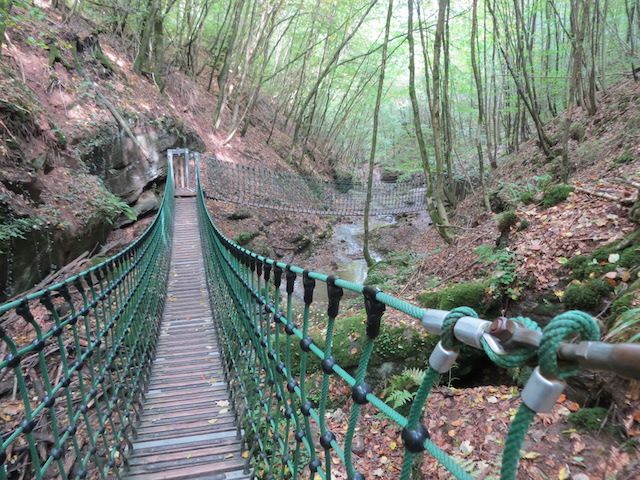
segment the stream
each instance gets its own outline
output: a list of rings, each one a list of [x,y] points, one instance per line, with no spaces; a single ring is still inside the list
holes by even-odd
[[[358,283],[363,283],[367,276],[368,268],[362,252],[364,228],[361,217],[351,222],[342,222],[333,225],[332,234],[325,244],[309,259],[304,263],[317,271],[329,275],[333,275],[347,281]],[[314,294],[314,306],[322,308],[327,304],[327,295],[326,286],[318,281]],[[380,225],[388,225],[397,222],[393,216],[371,218],[370,229]],[[294,294],[295,299],[301,302],[303,296],[302,279],[297,278]],[[380,261],[383,257],[377,252],[369,250],[375,261]],[[355,297],[356,294],[345,291],[345,298]],[[330,252],[331,258],[327,258],[325,253],[320,252]],[[286,292],[283,287],[282,292]]]

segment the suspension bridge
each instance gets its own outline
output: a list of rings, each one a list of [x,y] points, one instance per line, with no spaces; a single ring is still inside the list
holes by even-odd
[[[440,375],[449,372],[464,345],[480,350],[500,367],[537,365],[521,393],[522,402],[505,440],[500,479],[512,480],[517,477],[520,449],[529,426],[537,412],[549,412],[565,388],[565,380],[581,368],[604,369],[635,379],[640,378],[640,345],[602,343],[597,322],[590,315],[572,310],[556,317],[542,330],[533,320],[521,318],[486,321],[464,305],[451,311],[423,309],[378,290],[261,256],[234,243],[221,232],[208,213],[197,157],[183,151],[171,151],[162,206],[147,231],[120,253],[66,280],[0,306],[0,379],[13,385],[0,399],[3,411],[0,421],[0,479],[28,478],[235,479],[332,478],[338,468],[350,479],[364,479],[352,452],[355,430],[366,405],[400,428],[404,458],[398,478],[408,480],[418,459],[437,462],[456,479],[473,478],[451,453],[438,448],[422,421],[430,390]],[[386,310],[393,310],[441,338],[429,358],[426,375],[406,416],[391,408],[367,382],[370,359],[375,352]],[[343,368],[333,357],[334,330],[341,317],[341,300],[346,290],[362,297],[366,319],[360,332],[366,340],[354,371]],[[345,385],[352,391],[345,435],[331,431],[327,418],[330,381]],[[310,310],[319,287],[327,291],[326,332],[321,344],[310,338]],[[321,375],[319,398],[311,398],[310,367],[319,363]],[[174,176],[173,164],[186,157],[190,170],[184,164]],[[295,290],[302,289],[302,304],[292,301]]]
[[[348,178],[331,182],[317,177],[299,175],[289,172],[276,171],[258,167],[233,164],[213,157],[205,158],[207,174],[205,196],[212,199],[241,204],[247,206],[323,216],[363,216],[367,197],[367,184]],[[371,191],[370,216],[394,215],[424,211],[426,190],[424,183],[419,177],[403,181],[387,182],[376,181],[372,183]]]

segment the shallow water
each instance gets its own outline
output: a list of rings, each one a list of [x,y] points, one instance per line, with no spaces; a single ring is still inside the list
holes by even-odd
[[[320,269],[321,273],[338,277],[344,280],[356,283],[363,283],[367,276],[368,268],[362,252],[363,245],[362,240],[364,229],[361,218],[353,222],[334,224],[331,237],[322,248],[332,256],[337,266],[333,269]],[[322,309],[328,302],[326,284],[317,281],[314,296],[313,306]],[[295,285],[294,296],[296,303],[301,303],[303,296],[302,279],[298,278]],[[393,216],[372,219],[371,227],[378,225],[396,223]],[[381,255],[372,250],[370,255],[377,261],[382,259]],[[345,291],[345,297],[353,297],[357,294]],[[281,291],[285,294],[284,286]]]

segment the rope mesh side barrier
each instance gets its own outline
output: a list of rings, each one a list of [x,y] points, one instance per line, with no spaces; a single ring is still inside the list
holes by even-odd
[[[315,478],[330,479],[336,464],[342,464],[349,479],[364,479],[355,464],[351,450],[363,407],[367,405],[396,424],[401,431],[404,453],[400,480],[409,480],[418,466],[418,459],[433,459],[457,479],[472,479],[471,474],[454,458],[431,441],[429,432],[422,422],[429,394],[441,374],[449,372],[456,361],[461,347],[465,344],[483,351],[499,366],[508,367],[539,364],[521,392],[522,405],[512,421],[503,452],[501,480],[516,480],[522,441],[536,413],[550,411],[564,390],[565,380],[578,367],[607,369],[632,378],[640,378],[640,345],[598,343],[600,335],[597,322],[587,313],[572,311],[556,316],[543,330],[531,319],[519,317],[491,322],[482,319],[470,308],[462,307],[449,311],[422,309],[376,289],[273,260],[241,247],[225,236],[213,221],[207,209],[205,196],[198,182],[198,209],[210,298],[216,317],[227,374],[259,477],[268,479]],[[387,307],[421,322],[426,330],[441,337],[429,359],[426,373],[407,416],[400,414],[381,399],[366,382],[369,366]],[[366,339],[354,372],[347,371],[336,362],[332,350],[336,322],[340,322],[340,303],[345,289],[363,296],[367,322],[362,328]],[[329,388],[333,381],[351,388],[351,403],[346,432],[342,436],[332,432],[327,421]],[[319,345],[310,337],[310,312],[315,290],[321,286],[326,287],[328,301],[323,345]],[[312,362],[319,363],[321,374],[319,399],[315,403],[310,397],[309,373]],[[294,305],[293,296],[298,277],[302,277],[303,306]]]
[[[543,330],[528,318],[484,320],[466,306],[449,311],[422,309],[376,289],[266,258],[241,247],[226,237],[210,219],[198,173],[197,203],[208,288],[222,350],[226,378],[254,464],[260,478],[332,478],[332,470],[341,464],[350,479],[363,479],[351,452],[356,431],[366,405],[396,424],[400,431],[405,454],[399,479],[408,480],[421,460],[434,459],[456,479],[471,479],[471,475],[453,457],[433,443],[422,421],[429,394],[439,376],[451,369],[463,344],[482,350],[499,366],[538,364],[521,393],[522,404],[511,425],[503,451],[501,480],[516,479],[521,445],[536,413],[550,411],[578,367],[606,369],[636,379],[640,378],[640,345],[601,343],[597,322],[584,312],[570,311],[557,316]],[[152,224],[129,247],[104,262],[52,286],[0,306],[0,381],[12,383],[11,398],[1,397],[5,410],[0,418],[0,480],[18,478],[120,478],[130,450],[155,350],[168,279],[174,197],[172,167],[170,163],[162,206]],[[427,331],[441,337],[428,361],[426,374],[406,417],[386,404],[366,382],[387,308],[420,321]],[[334,357],[335,326],[341,321],[341,300],[346,290],[363,296],[366,321],[361,332],[366,340],[354,371],[346,371]],[[327,418],[330,386],[336,382],[352,390],[346,433],[333,432]],[[326,288],[328,300],[323,343],[318,345],[310,336],[310,311],[317,288]],[[293,303],[297,278],[302,278],[303,307]],[[311,385],[310,370],[317,367],[322,377],[318,385]],[[316,386],[320,396],[310,395]]]
[[[120,478],[120,470],[129,449],[154,353],[164,302],[169,266],[174,198],[171,164],[161,207],[153,222],[140,237],[115,256],[59,283],[0,306],[0,378],[13,384],[11,399],[2,398],[5,410],[0,423],[0,480],[11,478]]]
[[[255,207],[318,215],[363,216],[365,208],[367,185],[349,180],[330,182],[315,177],[303,176],[287,172],[279,172],[258,167],[233,164],[208,156],[205,160],[206,166],[206,183],[205,194],[208,198]],[[378,216],[420,212],[425,210],[425,198],[426,190],[423,183],[417,179],[390,183],[375,182],[372,187],[372,198],[370,215]]]

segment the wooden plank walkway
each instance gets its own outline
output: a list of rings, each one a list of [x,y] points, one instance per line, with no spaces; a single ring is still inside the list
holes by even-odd
[[[170,277],[166,302],[156,356],[133,451],[129,458],[128,480],[190,479],[227,480],[248,479],[252,476],[244,471],[246,460],[242,458],[241,444],[234,412],[230,404],[207,292],[195,198],[176,198],[175,223]]]

